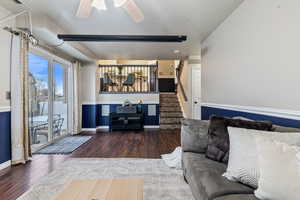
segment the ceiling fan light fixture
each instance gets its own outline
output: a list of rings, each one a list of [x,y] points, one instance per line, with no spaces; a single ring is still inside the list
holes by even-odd
[[[142,11],[135,2],[134,0],[113,0],[114,6],[123,8],[132,19],[134,22],[139,23],[143,21],[145,17]],[[76,15],[79,18],[88,18],[91,14],[93,8],[97,8],[99,10],[107,10],[106,1],[107,0],[80,0],[80,2]]]
[[[117,7],[121,7],[129,0],[113,0],[114,2],[114,6]]]
[[[98,9],[99,10],[107,10],[107,6],[106,5],[105,0],[93,0],[92,5],[92,7],[94,7]]]

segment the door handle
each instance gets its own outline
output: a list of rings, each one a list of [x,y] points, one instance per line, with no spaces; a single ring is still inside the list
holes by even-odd
[[[195,101],[194,104],[198,104],[199,103]]]

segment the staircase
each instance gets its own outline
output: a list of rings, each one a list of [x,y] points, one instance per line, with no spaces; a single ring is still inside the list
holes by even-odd
[[[179,103],[177,95],[174,93],[169,93],[165,94],[161,93],[160,96],[160,129],[180,129],[181,127],[181,120],[183,117],[182,111]]]

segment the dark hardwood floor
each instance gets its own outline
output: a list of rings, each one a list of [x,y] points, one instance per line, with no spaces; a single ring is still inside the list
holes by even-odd
[[[24,165],[17,165],[0,173],[0,200],[14,200],[25,192],[40,179],[55,169],[63,162],[69,158],[139,158],[160,158],[160,154],[171,153],[176,147],[180,145],[180,132],[177,130],[146,130],[142,132],[112,132],[114,133],[98,132],[95,134],[91,132],[85,132],[81,135],[90,135],[93,137],[70,155],[34,155],[33,160]]]

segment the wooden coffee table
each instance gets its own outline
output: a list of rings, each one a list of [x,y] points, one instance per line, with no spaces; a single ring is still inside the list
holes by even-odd
[[[133,178],[131,179],[106,179],[84,180],[74,180],[67,184],[66,185],[64,190],[59,194],[55,200],[143,200],[143,195],[144,179],[137,179]]]

